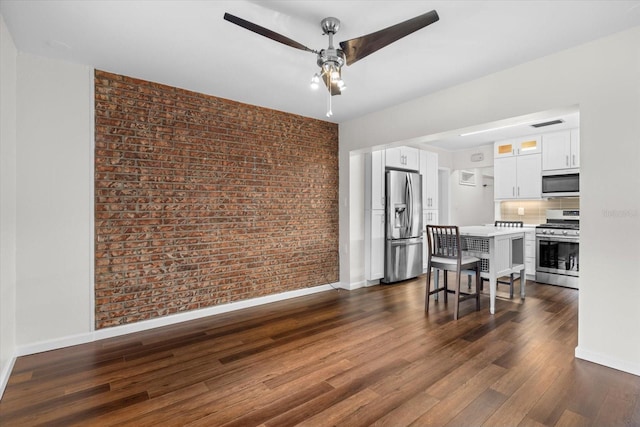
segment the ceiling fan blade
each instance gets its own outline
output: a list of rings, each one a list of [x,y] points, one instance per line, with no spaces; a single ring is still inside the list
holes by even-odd
[[[410,34],[439,20],[439,16],[435,10],[432,11],[370,34],[349,40],[340,42],[340,46],[345,55],[347,64],[350,65],[384,47]]]
[[[224,19],[239,26],[263,36],[278,42],[294,48],[315,53],[318,53],[296,41],[268,29],[225,12]]]

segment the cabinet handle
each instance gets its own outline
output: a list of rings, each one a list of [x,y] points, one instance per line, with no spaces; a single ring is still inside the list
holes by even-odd
[[[569,157],[567,154],[566,159],[566,166],[569,166]]]
[[[512,196],[516,197],[515,196],[515,187],[512,187]]]
[[[520,188],[518,185],[518,187],[517,194],[519,198],[520,195]]]
[[[575,154],[573,155],[572,156],[572,165],[575,166],[576,164],[576,158]]]
[[[381,197],[381,205],[384,206],[385,204],[385,197]]]

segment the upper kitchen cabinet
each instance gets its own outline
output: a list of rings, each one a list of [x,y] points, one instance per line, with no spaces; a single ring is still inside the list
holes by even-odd
[[[385,210],[385,150],[379,150],[365,154],[365,210]]]
[[[419,171],[422,176],[422,206],[423,210],[438,210],[438,154],[431,152],[421,150],[419,154],[420,158],[420,164]]]
[[[494,146],[494,158],[509,157],[521,155],[527,155],[539,153],[542,151],[541,138],[539,134],[530,136],[515,138],[498,142]]]
[[[386,162],[386,167],[415,171],[419,171],[420,154],[420,150],[416,148],[403,146],[399,147],[389,148],[385,150]]]
[[[580,136],[579,129],[549,133],[542,136],[542,141],[543,149],[542,153],[543,157],[543,163],[542,168],[546,171],[551,170],[572,169],[579,168],[580,164]]]
[[[494,198],[497,200],[512,199],[541,199],[541,182],[542,164],[541,153],[526,155],[517,155],[509,157],[494,158]]]

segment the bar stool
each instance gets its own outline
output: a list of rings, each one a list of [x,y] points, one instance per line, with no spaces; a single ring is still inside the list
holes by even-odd
[[[429,312],[429,296],[444,291],[444,299],[446,304],[448,293],[455,293],[454,320],[458,319],[460,302],[474,297],[476,301],[476,310],[480,310],[480,279],[481,263],[479,258],[463,255],[458,226],[445,226],[427,225],[428,255],[427,273],[426,278],[425,311]],[[460,289],[460,282],[461,274],[471,274],[471,270],[475,271],[476,281],[475,293],[468,292],[463,294]],[[444,271],[443,287],[432,290],[430,289],[431,267],[436,275],[440,269]],[[454,271],[456,275],[456,284],[453,290],[448,289],[447,271]]]

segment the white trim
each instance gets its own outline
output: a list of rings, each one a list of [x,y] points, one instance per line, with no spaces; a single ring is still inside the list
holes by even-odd
[[[353,290],[368,286],[366,281],[359,281],[361,282],[357,282],[346,284],[341,284],[340,283],[339,288],[347,290]]]
[[[575,357],[584,360],[599,364],[608,367],[625,372],[638,376],[640,376],[640,363],[631,363],[627,361],[621,360],[605,355],[587,350],[578,346],[575,350]]]
[[[9,378],[14,366],[17,357],[13,357],[9,359],[4,368],[0,373],[0,399],[1,399],[8,383]]]
[[[132,324],[113,327],[36,343],[18,347],[16,352],[18,357],[85,343],[147,330],[175,324],[242,309],[327,291],[339,289],[339,283],[334,283],[280,293],[206,308],[139,322]]]
[[[90,96],[90,103],[89,107],[90,115],[90,141],[91,147],[90,154],[91,174],[88,178],[94,185],[90,185],[90,198],[92,206],[89,222],[90,226],[89,231],[90,247],[95,248],[95,158],[95,69],[89,66]],[[89,307],[90,311],[89,316],[89,331],[95,331],[95,249],[89,253],[90,260],[89,271],[89,276],[87,282],[90,286],[89,295]]]

